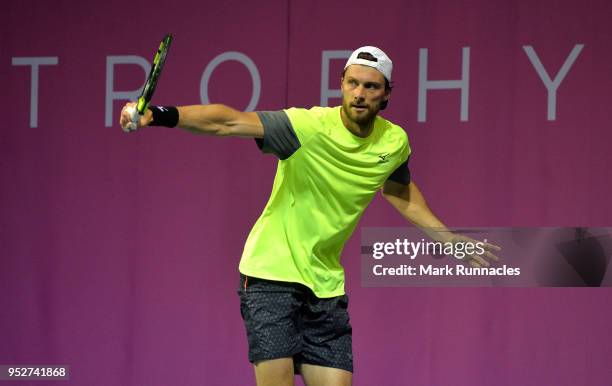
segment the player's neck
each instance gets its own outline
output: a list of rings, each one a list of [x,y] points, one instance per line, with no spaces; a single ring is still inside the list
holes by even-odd
[[[362,124],[356,122],[352,120],[348,117],[343,109],[339,109],[341,110],[341,119],[345,128],[353,134],[359,137],[364,138],[368,137],[371,133],[373,129],[374,125],[375,117],[367,122]]]

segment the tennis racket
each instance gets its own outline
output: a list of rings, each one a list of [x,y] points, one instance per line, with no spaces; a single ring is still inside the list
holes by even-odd
[[[153,61],[153,64],[140,96],[137,101],[136,107],[128,107],[127,110],[132,120],[124,130],[126,132],[136,131],[137,127],[137,124],[141,116],[145,113],[154,93],[170,47],[173,38],[171,34],[167,34],[161,42]]]

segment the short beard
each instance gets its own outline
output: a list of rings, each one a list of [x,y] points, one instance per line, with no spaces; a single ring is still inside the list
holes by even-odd
[[[366,126],[375,120],[376,116],[380,110],[380,107],[374,111],[371,108],[371,106],[368,106],[367,113],[362,116],[355,116],[351,108],[351,103],[343,103],[342,108],[344,112],[346,117],[360,126]]]

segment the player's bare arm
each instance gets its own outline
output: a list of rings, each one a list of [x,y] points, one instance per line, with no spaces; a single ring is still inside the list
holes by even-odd
[[[177,107],[179,117],[177,127],[191,131],[195,133],[220,136],[233,136],[263,138],[263,126],[259,118],[255,112],[242,112],[225,105],[217,104],[203,105],[181,106]],[[122,110],[120,118],[120,125],[125,129],[130,122],[131,116],[129,108],[135,106],[135,103],[127,103]],[[153,118],[152,110],[147,110],[144,115],[139,118],[138,127],[139,128],[151,125]]]
[[[453,233],[435,216],[427,204],[425,199],[415,183],[411,181],[408,185],[401,184],[388,179],[383,186],[382,193],[389,203],[406,219],[418,227],[431,238],[436,241],[443,242],[450,242],[454,243],[459,242],[476,241],[465,236]],[[484,243],[485,252],[484,257],[497,262],[498,258],[492,251],[496,251],[500,249],[498,246],[488,243]],[[489,262],[481,256],[475,254],[470,256],[471,258],[469,262],[472,266],[490,266]]]
[[[383,186],[382,193],[389,203],[406,219],[418,227],[424,230],[433,240],[443,242],[449,241],[450,233],[446,226],[433,213],[427,204],[416,184],[412,181],[407,185],[402,184],[388,179]]]

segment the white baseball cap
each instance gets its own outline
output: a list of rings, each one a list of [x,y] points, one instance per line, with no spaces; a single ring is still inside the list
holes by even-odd
[[[344,68],[346,69],[349,65],[358,64],[375,68],[384,75],[386,79],[390,82],[393,65],[391,59],[379,48],[371,46],[365,46],[355,50],[349,58]],[[370,60],[358,57],[363,53],[372,55],[375,59],[375,61]]]

